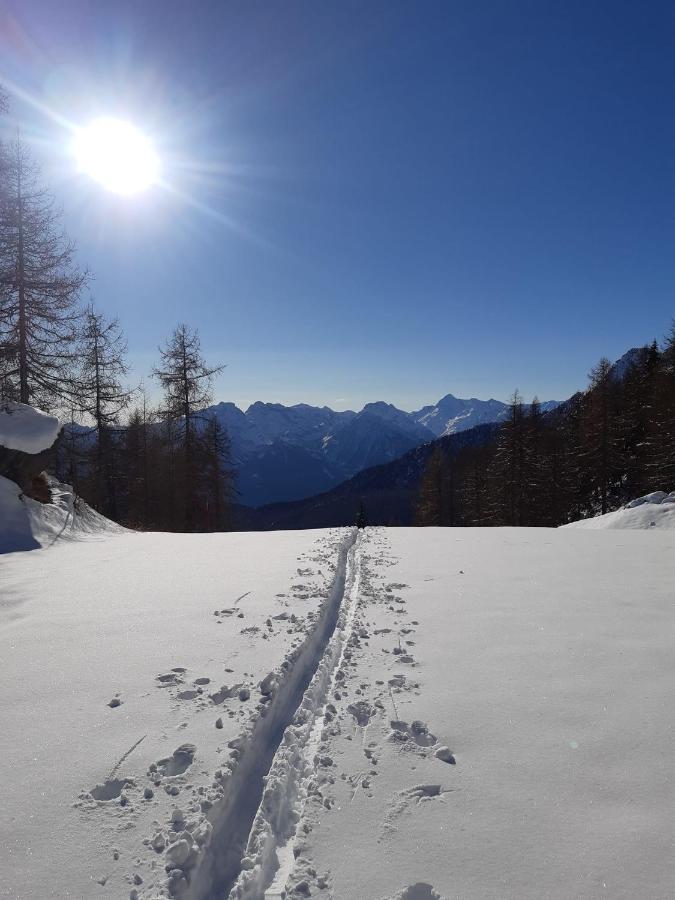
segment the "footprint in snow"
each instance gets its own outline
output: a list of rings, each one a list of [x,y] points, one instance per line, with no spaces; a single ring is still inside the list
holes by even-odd
[[[408,789],[400,793],[404,796],[417,801],[417,803],[436,797],[440,797],[444,793],[450,792],[452,789],[443,789],[440,784],[421,784]]]
[[[387,741],[400,744],[403,750],[407,744],[412,750],[416,747],[432,747],[437,741],[436,736],[429,731],[426,723],[416,720],[409,724],[405,721],[396,719],[390,721],[390,728],[392,729],[388,736]]]
[[[454,756],[450,750],[447,746],[440,746],[434,751],[434,756],[441,761],[452,765],[456,765],[456,760]]]
[[[156,676],[156,680],[159,682],[158,687],[170,687],[182,683],[181,672],[172,671]]]
[[[173,752],[172,756],[157,761],[156,766],[157,770],[164,776],[171,777],[183,774],[190,766],[194,760],[197,748],[194,744],[186,743],[181,745]]]
[[[238,695],[239,691],[243,688],[243,681],[242,683],[238,683],[230,687],[226,685],[222,685],[218,691],[209,695],[209,699],[215,704],[218,705],[229,699],[231,699]]]
[[[125,788],[134,784],[133,780],[129,779],[124,779],[110,778],[103,783],[97,785],[88,791],[95,801],[106,802],[118,799]]]
[[[386,900],[443,900],[440,894],[436,892],[432,885],[424,882],[418,882],[398,892],[394,897],[388,898]]]
[[[355,703],[347,705],[347,710],[353,717],[359,726],[364,727],[368,725],[371,719],[375,714],[375,708],[365,701],[359,701]]]
[[[390,811],[384,824],[385,831],[390,825],[391,820],[399,816],[412,806],[418,806],[436,799],[443,803],[443,794],[450,792],[454,789],[445,789],[439,784],[419,784],[407,789],[397,792],[390,805]]]

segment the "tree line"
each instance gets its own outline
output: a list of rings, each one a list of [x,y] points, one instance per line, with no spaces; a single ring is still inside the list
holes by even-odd
[[[605,357],[591,370],[588,387],[552,412],[542,414],[537,398],[527,407],[517,390],[510,401],[508,416],[498,429],[495,439],[483,446],[467,447],[452,457],[439,446],[432,452],[421,480],[415,514],[416,525],[471,526],[555,526],[610,511],[632,499],[657,490],[675,490],[675,322],[660,347],[656,342],[637,350],[625,371],[619,371]]]
[[[25,143],[19,138],[0,144],[0,404],[15,401],[68,416],[72,422],[63,430],[57,449],[57,475],[104,515],[135,527],[168,530],[222,530],[227,528],[234,489],[227,434],[216,418],[205,418],[203,411],[209,402],[212,380],[224,367],[207,365],[202,355],[198,332],[180,323],[161,348],[152,376],[161,388],[164,399],[158,407],[151,409],[144,391],[127,387],[127,345],[117,319],[109,319],[90,301],[83,303],[91,275],[76,264],[75,247],[61,228],[59,212]],[[6,99],[0,91],[0,112],[6,111]]]

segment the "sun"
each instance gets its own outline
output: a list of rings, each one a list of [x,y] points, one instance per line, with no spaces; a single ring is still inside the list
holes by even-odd
[[[149,138],[128,121],[107,117],[96,119],[85,127],[77,129],[73,138],[72,149],[80,170],[90,176],[109,191],[123,195],[132,195],[147,189],[158,181],[160,172],[159,158]]]

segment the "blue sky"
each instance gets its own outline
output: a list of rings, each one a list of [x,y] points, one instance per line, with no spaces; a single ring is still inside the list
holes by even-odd
[[[441,2],[209,2],[68,0],[57,3],[9,0],[0,11],[0,79],[14,88],[10,128],[19,122],[64,210],[64,224],[94,276],[92,295],[103,310],[118,315],[127,335],[136,380],[149,373],[159,343],[180,320],[199,328],[207,358],[228,364],[215,389],[216,399],[246,404],[259,400],[358,408],[381,398],[411,410],[448,394],[506,399],[517,386],[526,397],[562,398],[585,384],[586,373],[602,354],[617,357],[629,346],[663,336],[675,311],[675,102],[675,7],[670,3],[445,0]],[[131,119],[157,141],[170,191],[158,187],[130,199],[111,195],[73,170],[67,129],[102,113]]]

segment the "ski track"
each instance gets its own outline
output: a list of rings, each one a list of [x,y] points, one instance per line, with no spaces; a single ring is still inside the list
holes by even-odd
[[[354,529],[339,546],[337,565],[332,587],[310,634],[282,665],[286,672],[279,680],[272,699],[238,747],[239,761],[227,784],[226,794],[208,814],[212,829],[210,838],[185,890],[180,894],[182,900],[262,900],[278,866],[277,848],[291,844],[299,817],[298,807],[306,797],[323,720],[323,710],[331,683],[342,662],[346,641],[356,608],[359,582],[360,536]]]
[[[324,655],[310,689],[312,694],[306,698],[308,708],[314,710],[314,716],[306,743],[301,751],[299,765],[291,771],[298,771],[302,773],[299,778],[287,778],[286,791],[287,808],[291,809],[291,815],[287,817],[286,829],[271,830],[273,823],[265,820],[265,812],[263,808],[259,811],[259,826],[273,839],[267,841],[265,858],[261,867],[264,883],[269,884],[271,868],[274,879],[264,894],[264,900],[283,900],[286,896],[285,885],[292,873],[296,860],[295,852],[297,828],[302,821],[305,808],[320,760],[318,756],[324,732],[326,702],[335,682],[335,674],[342,670],[350,637],[353,632],[358,607],[361,575],[361,553],[359,545],[355,545],[353,551],[348,558],[345,597],[335,633]],[[281,775],[288,764],[285,754],[278,754],[274,767]],[[258,900],[259,894],[242,893],[243,900]],[[290,837],[286,832],[291,828]]]

